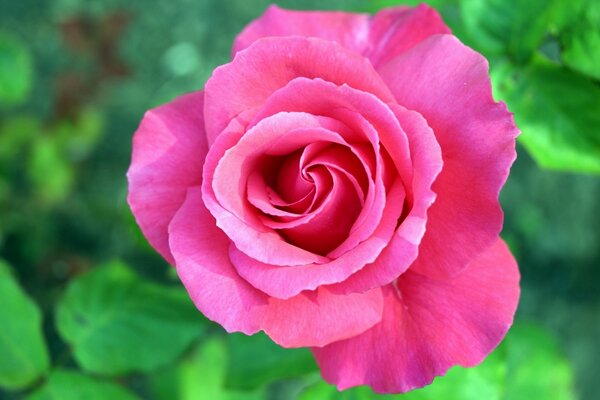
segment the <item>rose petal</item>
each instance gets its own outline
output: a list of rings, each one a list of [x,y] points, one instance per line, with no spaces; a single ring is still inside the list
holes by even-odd
[[[381,10],[372,18],[368,46],[364,49],[363,54],[370,59],[373,65],[377,67],[384,64],[418,44],[429,37],[436,34],[446,34],[451,32],[435,9],[425,4],[421,4],[414,8],[401,6]]]
[[[413,195],[410,206],[410,210],[396,231],[390,242],[375,261],[361,269],[344,281],[330,288],[334,293],[350,293],[363,291],[388,284],[398,277],[409,268],[419,253],[419,246],[427,225],[427,211],[436,198],[436,194],[432,191],[431,187],[442,168],[442,159],[440,147],[437,143],[433,132],[421,115],[413,111],[409,111],[398,105],[390,105],[407,135],[410,145],[410,151],[413,161],[414,172],[411,187]]]
[[[366,56],[376,66],[383,64],[432,35],[452,33],[434,8],[422,4],[414,8],[402,6],[384,9],[372,17],[366,14],[349,13],[334,11],[299,11],[282,9],[276,6],[270,6],[262,15],[247,26],[237,37],[233,47],[233,55],[249,46],[254,42],[265,37],[276,37],[294,36],[315,37],[336,42],[347,49]]]
[[[359,385],[369,385],[378,393],[392,393],[405,392],[431,383],[434,377],[445,374],[448,369],[456,364],[469,367],[481,362],[489,352],[495,348],[505,335],[512,323],[519,296],[519,275],[516,263],[505,244],[500,239],[454,278],[437,280],[409,271],[398,280],[397,284],[384,287],[384,314],[381,322],[361,335],[320,348],[314,348],[313,352],[320,367],[325,380],[336,385],[340,390]]]
[[[405,195],[402,183],[397,179],[388,194],[386,206],[380,223],[371,237],[360,243],[356,247],[337,258],[325,263],[315,263],[286,267],[266,264],[249,257],[234,246],[230,246],[230,259],[240,275],[255,287],[276,298],[285,299],[292,297],[305,290],[313,290],[322,285],[341,282],[367,264],[372,263],[389,242],[394,231],[403,206]]]
[[[204,129],[203,112],[204,95],[201,91],[179,97],[172,102],[149,111],[145,115],[133,139],[133,152],[131,164],[127,174],[129,185],[128,202],[137,222],[150,244],[170,263],[174,263],[168,244],[168,224],[185,199],[187,188],[202,183],[202,167],[207,151],[207,142]]]
[[[344,84],[374,94],[383,101],[387,102],[395,100],[388,89],[367,59],[332,42],[316,38],[294,37],[277,38],[273,37],[258,40],[245,50],[237,53],[232,62],[215,69],[205,88],[205,109],[206,127],[209,144],[213,143],[215,139],[223,130],[231,119],[243,112],[261,106],[272,93],[297,77],[318,78],[340,85]]]
[[[288,300],[269,299],[265,294],[253,288],[236,273],[227,256],[229,242],[224,233],[217,228],[213,217],[203,205],[202,190],[198,187],[189,188],[185,202],[177,213],[169,227],[170,242],[178,274],[198,309],[210,319],[220,324],[229,332],[240,331],[249,335],[263,329],[276,342],[285,347],[321,346],[362,333],[380,321],[383,301],[380,289],[349,296],[335,295],[324,289],[313,292],[305,292]]]
[[[217,140],[210,149],[204,169],[204,200],[207,207],[215,217],[218,225],[236,245],[237,248],[257,260],[273,265],[298,265],[327,262],[328,259],[285,242],[278,233],[262,224],[257,213],[245,199],[244,193],[248,176],[251,171],[248,167],[258,155],[282,155],[292,151],[312,140],[343,141],[339,135],[322,127],[329,126],[330,119],[318,117],[303,113],[282,113],[263,120],[246,133],[225,131]],[[296,128],[304,127],[302,134],[294,134]]]
[[[181,280],[198,309],[208,318],[220,324],[229,332],[240,331],[250,335],[261,330],[261,322],[268,303],[268,297],[241,279],[229,261],[227,253],[230,242],[226,236],[216,225],[214,218],[205,207],[202,200],[202,191],[198,186],[189,189],[184,203],[169,226],[169,241],[176,263],[176,269]]]
[[[506,179],[511,165],[515,158],[515,138],[518,132],[511,115],[504,104],[493,101],[488,71],[487,62],[482,56],[465,46],[450,34],[433,36],[387,64],[379,70],[382,76],[393,90],[399,103],[422,114],[432,128],[441,147],[444,167],[432,188],[438,196],[428,215],[427,230],[419,250],[419,256],[412,269],[433,276],[443,276],[458,273],[471,259],[493,243],[501,230],[503,217],[498,200],[498,194]]]
[[[316,37],[336,42],[346,48],[360,53],[367,43],[370,17],[368,14],[361,14],[325,11],[296,11],[282,9],[272,4],[260,17],[251,23],[237,36],[233,48],[233,54],[244,49],[260,38],[276,36],[293,36]]]
[[[295,347],[322,346],[358,335],[375,325],[381,320],[383,308],[383,298],[381,289],[377,288],[363,293],[356,293],[348,295],[335,295],[324,288],[320,288],[314,292],[306,292],[286,300],[271,298],[263,323],[265,332],[277,343],[284,347]]]

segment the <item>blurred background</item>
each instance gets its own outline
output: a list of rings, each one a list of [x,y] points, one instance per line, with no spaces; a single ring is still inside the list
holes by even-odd
[[[226,335],[221,328],[205,320],[194,308],[171,268],[146,244],[126,204],[126,171],[130,160],[131,138],[144,112],[185,92],[200,89],[215,67],[228,61],[234,35],[263,11],[270,2],[239,0],[0,0],[0,398],[5,399],[323,399],[557,399],[597,399],[600,392],[597,367],[600,360],[600,211],[600,3],[596,0],[431,0],[458,37],[490,59],[495,96],[507,102],[521,130],[517,160],[501,197],[506,216],[503,234],[519,261],[522,275],[522,297],[514,326],[501,346],[479,368],[455,368],[427,388],[396,396],[376,396],[366,387],[340,393],[322,381],[308,350],[282,350],[263,336]],[[371,12],[399,1],[316,0],[312,1],[276,1],[280,6],[301,9],[334,9]]]

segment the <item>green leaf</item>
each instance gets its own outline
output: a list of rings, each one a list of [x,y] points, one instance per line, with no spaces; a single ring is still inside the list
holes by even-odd
[[[402,395],[382,395],[374,394],[369,387],[358,387],[341,392],[321,380],[304,391],[298,400],[362,400],[385,399],[410,400],[481,400],[526,400],[535,399],[574,400],[572,372],[570,365],[560,354],[554,340],[544,331],[534,326],[526,325],[516,325],[511,330],[502,344],[477,367],[471,368],[453,367],[444,377],[437,377],[431,385]]]
[[[240,391],[235,391],[225,388],[225,380],[228,363],[228,348],[224,338],[216,336],[211,338],[199,346],[176,366],[166,368],[153,376],[151,381],[154,392],[154,397],[160,400],[169,400],[175,398],[182,400],[259,400],[264,399],[264,392],[260,389],[246,392]]]
[[[522,325],[514,327],[504,343],[506,350],[506,385],[503,399],[518,400],[543,399],[564,400],[572,400],[576,398],[573,388],[573,372],[569,363],[560,352],[557,344],[553,337],[543,330],[533,325]]]
[[[563,49],[561,57],[565,64],[574,69],[595,79],[600,80],[600,3],[595,0],[586,2],[579,13],[575,22],[567,25],[561,34],[560,39]]]
[[[248,336],[241,334],[233,334],[228,336],[230,355],[230,361],[227,373],[227,387],[246,389],[258,387],[275,380],[291,378],[304,375],[309,372],[317,370],[316,363],[308,349],[284,349],[277,345],[261,332],[252,336]]]
[[[538,58],[528,69],[517,70],[508,65],[499,66],[493,73],[496,94],[508,103],[509,108],[514,114],[515,120],[522,133],[518,138],[540,166],[551,169],[579,172],[600,173],[600,136],[597,131],[600,124],[600,88],[592,82],[577,74]]]
[[[460,0],[462,20],[468,33],[468,43],[488,56],[508,53],[513,59],[519,62],[525,62],[540,45],[551,21],[554,1],[544,0],[517,0],[513,1],[499,0],[484,1],[480,0]]]
[[[65,157],[57,141],[53,137],[47,136],[41,136],[34,144],[30,157],[27,171],[29,179],[39,199],[45,203],[54,204],[65,199],[69,193],[74,183],[74,168]]]
[[[29,116],[14,116],[5,120],[0,128],[0,166],[5,163],[10,165],[14,164],[24,156],[26,145],[32,141],[32,138],[36,138],[40,134],[42,130],[41,124],[39,120]]]
[[[33,65],[30,53],[26,47],[19,41],[15,38],[4,33],[0,33],[0,106],[4,106],[17,105],[25,100],[32,86],[33,74]]]
[[[24,388],[33,382],[48,370],[49,364],[49,359],[41,328],[42,316],[36,304],[27,296],[11,273],[9,266],[4,262],[0,260],[0,292],[2,296],[2,305],[0,309],[0,387],[11,389]]]
[[[105,374],[123,374],[135,371],[148,372],[171,362],[182,354],[192,341],[201,335],[205,327],[204,320],[195,308],[184,290],[179,288],[170,288],[141,280],[126,266],[118,262],[114,262],[97,268],[71,282],[63,299],[59,302],[57,312],[57,325],[60,335],[72,346],[75,359],[85,370]]]
[[[55,370],[50,376],[48,380],[43,386],[28,397],[28,400],[108,400],[134,400],[138,398],[126,389],[114,383],[90,377],[80,373],[66,370]]]

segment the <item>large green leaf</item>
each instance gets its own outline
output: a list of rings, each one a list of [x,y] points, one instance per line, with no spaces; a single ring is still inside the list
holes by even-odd
[[[224,338],[215,335],[203,343],[175,366],[166,368],[153,376],[151,381],[154,397],[158,400],[170,400],[174,398],[181,400],[260,400],[264,398],[264,394],[261,388],[250,391],[236,391],[225,388],[225,381],[228,364],[228,349]]]
[[[577,74],[542,59],[536,59],[528,68],[521,70],[514,69],[509,64],[499,65],[493,72],[496,94],[508,103],[510,109],[515,115],[515,120],[522,133],[519,137],[521,142],[540,165],[546,168],[569,171],[600,173],[600,136],[598,132],[600,125],[600,88],[592,82]]]
[[[340,392],[334,387],[320,381],[305,390],[298,400],[362,400],[385,399],[410,400],[522,400],[539,399],[574,400],[572,372],[570,365],[560,354],[554,341],[546,332],[537,327],[526,325],[518,325],[512,328],[503,344],[489,356],[479,366],[472,368],[453,367],[444,377],[437,377],[431,385],[402,395],[376,395],[367,387],[359,387]]]
[[[49,364],[49,359],[41,328],[41,314],[36,304],[27,296],[13,276],[8,265],[0,260],[0,292],[2,296],[2,304],[0,308],[0,387],[15,389],[26,387],[47,371]]]
[[[230,361],[227,373],[227,386],[234,388],[254,388],[278,379],[283,379],[301,376],[317,369],[316,363],[308,349],[284,349],[274,343],[263,333],[259,333],[252,336],[248,336],[241,334],[233,334],[228,336],[230,355]]]
[[[548,0],[516,0],[512,1],[500,0],[461,0],[461,16],[468,34],[467,42],[486,55],[508,54],[517,61],[522,62],[527,61],[535,50],[540,46],[551,20],[553,12],[554,1]]]
[[[33,68],[31,56],[27,48],[19,41],[13,37],[0,32],[0,106],[18,104],[24,101],[31,88],[33,77]]]
[[[141,280],[130,269],[118,262],[114,262],[97,268],[71,282],[63,299],[59,302],[57,312],[57,327],[62,337],[72,346],[75,358],[84,369],[102,374],[122,374],[134,371],[149,371],[173,361],[202,333],[205,326],[204,320],[191,302],[183,289],[167,287]]]
[[[565,64],[578,71],[594,78],[600,81],[600,3],[596,0],[588,0],[581,9],[577,16],[576,20],[566,26],[560,36],[562,47],[561,58]]]
[[[50,376],[48,380],[43,386],[28,397],[28,400],[111,400],[134,400],[138,398],[124,388],[114,383],[90,377],[77,372],[62,370],[56,370]]]

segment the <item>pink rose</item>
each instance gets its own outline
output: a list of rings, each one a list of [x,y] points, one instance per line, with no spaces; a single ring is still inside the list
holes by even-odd
[[[511,325],[519,296],[519,274],[515,260],[499,237],[503,216],[497,197],[515,157],[516,127],[504,104],[493,101],[486,60],[454,37],[435,11],[424,5],[415,8],[401,7],[383,10],[374,16],[336,12],[294,12],[272,7],[243,30],[234,43],[233,61],[216,69],[203,90],[186,95],[147,113],[134,137],[132,162],[129,171],[129,204],[146,238],[175,268],[198,309],[231,332],[255,333],[262,330],[283,347],[311,347],[325,379],[341,389],[367,384],[379,393],[403,392],[426,385],[454,365],[475,366],[500,342]]]

